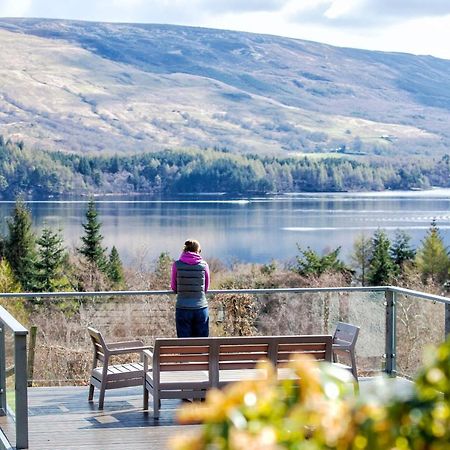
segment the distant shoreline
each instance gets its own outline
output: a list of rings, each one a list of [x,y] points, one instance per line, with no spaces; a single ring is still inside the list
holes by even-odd
[[[394,197],[407,198],[416,197],[421,198],[425,197],[442,198],[450,197],[450,188],[444,188],[434,187],[429,189],[366,191],[338,192],[298,192],[253,194],[229,194],[224,192],[194,193],[188,193],[168,195],[141,193],[112,193],[100,194],[102,193],[91,194],[51,196],[44,198],[25,198],[25,203],[88,203],[90,198],[94,198],[97,203],[111,203],[116,200],[119,203],[188,203],[192,202],[199,203],[242,203],[252,201],[278,199],[278,200],[294,198],[328,197],[332,198],[341,197],[354,197],[358,198],[365,197]],[[7,204],[15,203],[16,199],[0,199],[0,203]]]

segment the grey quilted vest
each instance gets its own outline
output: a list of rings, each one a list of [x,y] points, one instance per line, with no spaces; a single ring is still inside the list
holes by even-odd
[[[208,306],[207,300],[205,294],[205,273],[206,263],[203,261],[194,265],[190,265],[179,260],[175,262],[177,273],[177,300],[176,307],[184,309],[200,309]]]

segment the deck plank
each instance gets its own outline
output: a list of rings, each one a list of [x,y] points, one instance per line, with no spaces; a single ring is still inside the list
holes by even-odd
[[[53,387],[51,388],[29,388],[29,436],[30,450],[81,449],[146,449],[163,450],[168,449],[168,440],[177,433],[191,433],[199,426],[179,426],[175,420],[175,412],[183,404],[178,400],[163,400],[159,420],[153,420],[152,411],[142,411],[142,387],[125,388],[116,390],[107,390],[104,411],[98,411],[96,395],[92,404],[87,401],[88,387]]]

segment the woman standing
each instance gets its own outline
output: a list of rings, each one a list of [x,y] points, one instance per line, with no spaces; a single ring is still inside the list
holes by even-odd
[[[172,267],[171,286],[172,290],[177,293],[176,314],[176,328],[178,337],[208,337],[209,333],[209,317],[208,304],[205,293],[208,291],[210,274],[208,264],[200,257],[201,247],[197,240],[185,240],[183,252],[178,260],[174,262]]]

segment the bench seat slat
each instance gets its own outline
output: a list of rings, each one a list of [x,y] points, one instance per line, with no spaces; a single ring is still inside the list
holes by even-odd
[[[219,365],[219,370],[225,370],[244,369],[254,369],[259,363],[259,361],[245,361],[243,362],[220,362]]]
[[[245,369],[223,370],[219,370],[219,387],[223,386],[230,383],[243,380],[260,380],[267,379],[267,371],[262,369],[244,368]]]
[[[168,371],[180,371],[201,370],[208,370],[209,366],[209,364],[205,363],[181,363],[177,364],[173,363],[175,364],[162,364],[158,367],[161,372]]]
[[[109,366],[108,368],[107,375],[109,380],[120,379],[129,379],[138,378],[142,381],[144,370],[142,363],[137,363],[133,364],[119,365]],[[92,376],[98,379],[102,378],[103,367],[98,367],[92,370],[91,375]]]

